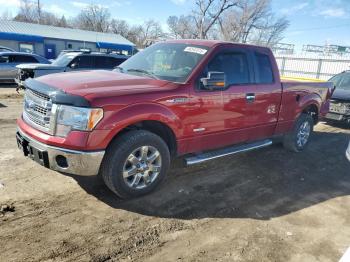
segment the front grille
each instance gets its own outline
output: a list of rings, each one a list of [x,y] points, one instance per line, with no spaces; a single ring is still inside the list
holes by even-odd
[[[24,121],[35,128],[47,133],[50,133],[50,123],[51,111],[52,103],[49,96],[33,90],[27,88],[25,92],[23,117]]]
[[[47,115],[47,113],[48,109],[38,105],[35,105],[34,110],[34,111],[38,112],[38,113],[43,115]]]
[[[348,114],[350,112],[350,108],[349,104],[344,103],[332,100],[331,99],[330,108],[330,112],[332,112],[340,114]]]

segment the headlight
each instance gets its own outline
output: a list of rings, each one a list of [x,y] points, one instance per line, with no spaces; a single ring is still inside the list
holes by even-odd
[[[64,105],[57,105],[53,104],[53,111],[56,111],[56,121],[55,136],[66,137],[68,133],[72,130],[91,131],[98,123],[103,117],[103,109],[99,108],[88,108],[76,107]]]

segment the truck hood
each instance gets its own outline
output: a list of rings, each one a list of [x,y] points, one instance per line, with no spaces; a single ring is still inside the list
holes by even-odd
[[[336,89],[333,94],[332,96],[332,100],[333,99],[337,100],[350,101],[350,90],[338,89]]]
[[[16,66],[16,68],[23,69],[37,69],[48,70],[52,70],[63,69],[64,67],[57,66],[50,64],[32,63],[34,64],[20,64]]]
[[[98,98],[115,96],[142,93],[146,93],[158,91],[170,90],[176,88],[178,85],[167,81],[154,79],[149,77],[139,76],[112,71],[102,70],[92,70],[90,71],[81,71],[46,75],[36,79],[44,84],[45,84],[73,95],[83,96],[88,98]]]

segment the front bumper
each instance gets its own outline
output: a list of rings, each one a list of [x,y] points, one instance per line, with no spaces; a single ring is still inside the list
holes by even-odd
[[[24,155],[29,157],[33,160],[42,165],[53,170],[66,173],[84,176],[90,176],[97,175],[104,155],[106,151],[80,151],[68,149],[46,145],[26,135],[19,127],[16,134],[18,147],[23,151]]]

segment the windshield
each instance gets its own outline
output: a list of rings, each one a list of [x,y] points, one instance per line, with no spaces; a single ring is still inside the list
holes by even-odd
[[[68,65],[73,59],[76,55],[70,54],[65,54],[61,56],[60,56],[55,60],[52,62],[52,65],[58,66],[62,66],[63,67]]]
[[[130,74],[138,74],[147,75],[151,77],[174,82],[185,82],[189,75],[208,51],[208,47],[178,43],[159,43],[149,47],[133,56],[119,66],[119,71]]]
[[[333,82],[336,87],[336,89],[349,90],[350,90],[350,72],[346,72],[335,76],[328,80],[328,81]]]

